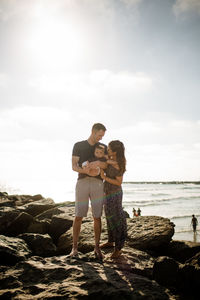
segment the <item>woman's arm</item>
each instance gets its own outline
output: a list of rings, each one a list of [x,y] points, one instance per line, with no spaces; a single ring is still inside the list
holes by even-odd
[[[102,179],[106,181],[111,184],[119,186],[121,186],[123,180],[123,176],[116,176],[115,179],[110,178],[105,175],[104,170],[101,169],[101,173],[100,174]]]

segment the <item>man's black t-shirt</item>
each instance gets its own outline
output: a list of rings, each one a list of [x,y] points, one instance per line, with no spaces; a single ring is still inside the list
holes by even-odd
[[[79,142],[75,143],[73,148],[72,155],[72,156],[76,156],[80,158],[79,159],[78,163],[80,167],[82,167],[82,163],[86,161],[90,160],[94,158],[94,151],[96,146],[99,145],[99,144],[104,146],[105,148],[105,153],[107,152],[107,148],[105,144],[99,143],[99,142],[94,145],[90,145],[87,140],[86,140]],[[78,178],[79,179],[83,178],[90,175],[79,173]],[[99,176],[94,177],[97,178],[101,179],[101,177]]]

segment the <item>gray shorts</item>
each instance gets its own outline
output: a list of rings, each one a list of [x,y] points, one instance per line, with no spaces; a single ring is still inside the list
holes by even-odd
[[[87,177],[78,180],[76,186],[76,194],[75,211],[75,215],[79,217],[86,217],[87,215],[89,203],[89,198],[91,202],[91,204],[93,217],[98,218],[100,218],[102,214],[103,203],[104,195],[103,184],[102,180],[87,176]]]

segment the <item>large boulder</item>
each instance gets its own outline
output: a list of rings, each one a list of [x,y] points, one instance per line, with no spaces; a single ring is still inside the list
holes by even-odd
[[[163,253],[165,253],[165,255],[172,257],[176,260],[182,263],[191,258],[199,252],[200,252],[200,243],[197,243],[189,241],[179,241],[173,240],[163,249]]]
[[[179,263],[172,258],[164,256],[160,257],[158,257],[155,262],[153,268],[153,278],[160,284],[167,287],[172,287],[176,286],[177,288],[178,283]]]
[[[187,260],[185,264],[182,264],[179,270],[179,285],[181,289],[186,291],[188,294],[188,295],[192,294],[190,293],[198,295],[196,299],[199,299],[199,295],[200,277],[200,252],[195,255],[195,256],[188,260]]]
[[[50,209],[49,209],[37,215],[36,218],[39,220],[51,220],[53,216],[61,214],[64,212],[63,210],[57,207],[55,207]]]
[[[49,234],[52,238],[55,243],[57,243],[58,238],[64,233],[72,227],[73,222],[73,218],[69,217],[65,214],[59,214],[61,215],[56,216],[58,215],[52,217],[51,223],[50,223],[48,232]]]
[[[25,204],[28,203],[35,201],[37,201],[43,199],[45,199],[41,196],[43,195],[38,194],[36,195],[8,195],[7,197],[9,200],[15,203],[15,206],[20,206]]]
[[[141,217],[136,217],[132,219],[127,219],[128,235],[127,243],[132,247],[142,250],[149,250],[156,249],[164,245],[166,245],[170,242],[172,237],[174,233],[174,225],[168,218],[164,218],[159,216],[139,216]]]
[[[55,204],[53,200],[50,198],[46,198],[41,200],[28,203],[22,206],[20,206],[17,208],[33,216],[36,216],[49,209],[54,208]]]
[[[93,221],[91,220],[87,222],[84,222],[81,226],[81,232],[80,232],[78,248],[80,252],[85,253],[92,251],[94,248],[95,241],[94,240],[94,228]],[[58,253],[63,254],[69,253],[71,251],[72,245],[72,240],[73,230],[71,227],[70,229],[60,236],[58,240],[57,247]],[[102,218],[102,225],[101,242],[106,242],[107,240],[107,227],[105,218]]]
[[[51,238],[48,234],[41,234],[29,233],[25,233],[20,235],[19,234],[19,238],[23,239],[28,245],[34,255],[42,256],[43,257],[52,256],[56,254],[56,247]]]
[[[24,260],[31,255],[31,252],[27,246],[26,242],[23,239],[11,237],[7,237],[3,235],[0,235],[0,264],[5,265],[14,265],[18,262],[22,260]]]
[[[0,210],[0,234],[5,234],[9,226],[18,215],[20,215],[21,212],[18,210],[14,208],[10,207],[1,207]]]
[[[34,218],[32,222],[31,222],[26,230],[26,233],[35,233],[44,234],[48,233],[50,224],[51,223],[47,220],[40,220],[42,221],[35,219]]]
[[[22,233],[26,232],[27,229],[30,224],[33,220],[33,217],[30,215],[24,212],[22,212],[10,223],[6,230],[6,235],[11,236],[16,236]]]

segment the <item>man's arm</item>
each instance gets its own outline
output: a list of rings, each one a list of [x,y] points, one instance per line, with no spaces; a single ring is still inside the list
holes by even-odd
[[[88,174],[89,168],[86,166],[84,169],[80,167],[78,163],[79,161],[79,157],[77,156],[72,156],[72,170],[77,172],[79,173]]]

